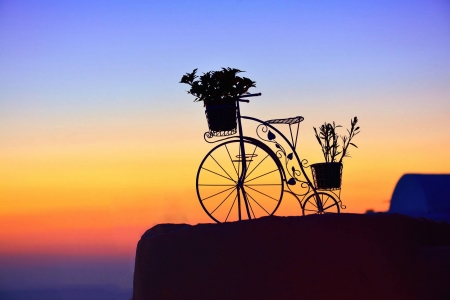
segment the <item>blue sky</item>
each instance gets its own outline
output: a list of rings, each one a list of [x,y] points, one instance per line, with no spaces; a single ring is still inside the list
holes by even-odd
[[[244,1],[200,1],[3,1],[1,8],[0,34],[1,39],[0,80],[5,84],[0,95],[4,106],[7,99],[13,102],[34,102],[44,105],[91,109],[97,105],[140,105],[151,102],[162,106],[161,101],[185,101],[178,93],[184,87],[172,85],[183,73],[198,67],[202,71],[233,65],[246,71],[259,83],[258,88],[271,91],[274,95],[311,95],[319,83],[324,88],[339,90],[350,89],[368,91],[383,86],[384,89],[410,85],[425,79],[433,84],[444,84],[448,79],[448,63],[450,20],[450,5],[443,1],[317,1],[313,3],[298,1]]]

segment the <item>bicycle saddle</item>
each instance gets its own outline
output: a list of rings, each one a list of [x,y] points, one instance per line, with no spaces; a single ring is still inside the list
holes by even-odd
[[[264,122],[271,124],[288,124],[290,125],[302,122],[304,119],[304,118],[300,116],[296,116],[298,117],[280,119],[274,119],[266,121]]]

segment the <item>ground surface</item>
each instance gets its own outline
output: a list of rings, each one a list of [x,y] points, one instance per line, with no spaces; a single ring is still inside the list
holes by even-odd
[[[139,242],[137,248],[134,283],[134,300],[163,299],[450,299],[450,225],[396,214],[334,214],[299,217],[269,217],[248,221],[220,224],[201,224],[194,226],[183,224],[160,224],[147,231]]]

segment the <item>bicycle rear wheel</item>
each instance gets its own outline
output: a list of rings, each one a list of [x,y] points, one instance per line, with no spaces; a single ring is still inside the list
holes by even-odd
[[[313,193],[307,197],[302,207],[303,215],[317,214],[340,213],[340,208],[338,202],[333,196],[333,195],[328,193],[322,192],[317,192],[318,196],[321,202],[321,206],[318,202],[317,204],[318,199],[316,197],[315,193]]]
[[[247,170],[242,189],[238,185],[238,180],[242,174],[243,164],[239,140],[230,140],[216,146],[205,156],[199,167],[196,180],[197,193],[201,206],[210,217],[218,223],[235,221],[245,219],[251,219],[273,215],[279,206],[283,195],[284,181],[283,170],[278,158],[273,151],[264,144],[254,139],[247,138],[244,143]]]

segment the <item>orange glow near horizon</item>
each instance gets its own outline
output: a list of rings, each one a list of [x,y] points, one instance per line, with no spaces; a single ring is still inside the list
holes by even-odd
[[[104,149],[98,153],[92,152],[83,153],[69,152],[55,146],[52,154],[37,151],[5,153],[1,158],[0,187],[2,207],[0,214],[0,255],[24,254],[64,254],[69,256],[124,255],[133,256],[137,241],[146,230],[158,223],[187,223],[191,224],[212,222],[203,211],[197,199],[195,188],[195,177],[197,168],[202,158],[202,152],[206,153],[210,146],[198,139],[195,143],[186,143],[181,151],[161,151],[162,144],[155,150],[151,144],[141,148],[132,146],[128,152],[122,149]],[[397,181],[404,172],[419,172],[425,170],[430,173],[445,173],[447,167],[440,163],[445,155],[444,150],[436,149],[433,156],[429,156],[423,149],[409,150],[410,156],[388,156],[402,151],[403,145],[391,143],[388,150],[383,145],[368,147],[370,139],[361,135],[354,157],[345,160],[342,197],[347,209],[341,212],[363,213],[367,210],[384,211],[388,210],[390,197]],[[301,215],[300,207],[293,197],[285,194],[283,201],[276,215]],[[317,152],[316,144],[305,148],[307,153]],[[378,156],[383,163],[369,158]],[[320,156],[316,153],[312,160],[320,160]],[[413,157],[416,164],[410,164]]]
[[[206,126],[203,109],[198,103],[186,102],[184,107],[189,113],[179,112],[180,119],[165,119],[161,116],[147,117],[147,112],[127,112],[115,119],[111,116],[103,122],[90,120],[78,123],[71,119],[62,121],[59,127],[52,121],[43,121],[37,125],[27,119],[11,121],[11,130],[0,132],[4,146],[0,151],[0,245],[0,254],[65,253],[69,255],[134,255],[137,241],[146,230],[158,223],[198,223],[213,222],[204,212],[197,199],[195,184],[197,169],[204,156],[215,144],[208,144],[202,139]],[[361,134],[354,139],[359,148],[351,150],[352,158],[344,159],[342,199],[347,208],[341,212],[363,213],[368,210],[388,211],[390,199],[396,183],[404,173],[448,173],[450,163],[447,152],[450,147],[450,141],[437,132],[435,128],[447,128],[445,109],[434,114],[424,115],[419,126],[414,118],[406,118],[400,123],[396,115],[388,112],[384,115],[369,105],[353,108],[360,120]],[[298,151],[301,158],[313,163],[323,161],[312,127],[334,119],[346,129],[352,116],[341,112],[321,112],[313,104],[297,105],[305,117],[300,127]],[[254,113],[248,113],[268,103],[255,101],[243,108],[245,114],[254,115],[263,119],[292,116],[288,109],[260,110]],[[285,194],[276,216],[302,215],[300,206],[292,196]],[[255,133],[249,124],[245,124],[245,133]],[[370,97],[368,103],[378,101]]]

